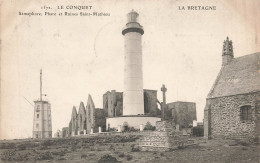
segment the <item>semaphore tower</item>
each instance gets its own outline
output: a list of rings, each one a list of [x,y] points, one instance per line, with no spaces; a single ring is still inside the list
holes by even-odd
[[[34,101],[35,105],[34,107],[34,111],[33,130],[33,138],[51,138],[52,136],[52,130],[51,111],[51,105],[48,101],[44,100],[42,100],[42,70],[40,70],[40,99],[36,101]]]

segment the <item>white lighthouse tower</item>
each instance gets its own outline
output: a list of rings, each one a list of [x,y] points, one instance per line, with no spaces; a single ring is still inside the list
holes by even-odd
[[[127,23],[122,32],[124,36],[125,40],[125,52],[124,56],[125,60],[124,73],[124,81],[123,104],[123,114],[124,116],[131,115],[140,115],[144,114],[144,109],[143,86],[143,82],[142,59],[142,40],[141,38],[144,33],[143,27],[138,23],[138,18],[139,14],[133,10],[131,12],[127,14]]]
[[[138,19],[139,14],[133,10],[127,14],[127,22],[122,32],[125,39],[125,52],[124,56],[125,60],[124,71],[124,81],[123,104],[123,116],[115,117],[110,117],[106,119],[106,129],[111,128],[116,128],[120,132],[126,129],[126,126],[133,127],[142,131],[144,126],[149,122],[151,125],[155,126],[156,122],[162,119],[158,117],[153,117],[148,115],[144,115],[144,103],[143,82],[142,59],[142,40],[141,38],[144,33],[143,27],[139,24]]]

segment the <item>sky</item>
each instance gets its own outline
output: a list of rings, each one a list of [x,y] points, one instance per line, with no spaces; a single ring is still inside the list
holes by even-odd
[[[255,20],[260,20],[260,14],[258,10],[260,4],[258,0],[247,1],[236,0],[166,0],[162,2],[157,0],[131,1],[97,1],[79,0],[75,1],[63,0],[5,0],[1,2],[1,29],[1,88],[0,139],[10,139],[27,138],[32,136],[33,116],[33,101],[39,99],[40,89],[40,69],[43,69],[43,93],[48,95],[43,98],[51,103],[53,133],[62,128],[68,126],[73,106],[79,107],[81,100],[86,106],[88,94],[90,94],[97,108],[103,108],[103,93],[113,90],[123,92],[124,41],[124,37],[121,33],[126,21],[126,14],[133,9],[139,13],[139,22],[144,28],[144,34],[142,38],[143,68],[144,89],[150,89],[157,90],[157,98],[162,101],[161,87],[164,83],[167,89],[166,98],[167,103],[177,101],[187,101],[196,103],[198,121],[202,121],[206,98],[212,86],[221,67],[223,41],[228,36],[233,42],[234,56],[238,57],[260,51],[259,36],[260,24]],[[40,12],[44,14],[43,6],[53,8],[48,12],[97,12],[109,13],[109,16],[19,16],[19,12]],[[179,10],[177,6],[216,6],[216,10],[201,11]],[[77,5],[92,6],[92,10],[58,10],[57,6]]]

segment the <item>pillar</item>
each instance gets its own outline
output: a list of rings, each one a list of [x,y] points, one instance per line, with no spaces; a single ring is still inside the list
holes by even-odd
[[[140,131],[144,131],[142,130],[144,129],[142,123],[140,126]]]
[[[121,132],[121,125],[119,125],[118,128],[118,132]]]
[[[100,134],[102,132],[102,128],[100,126],[98,128]]]

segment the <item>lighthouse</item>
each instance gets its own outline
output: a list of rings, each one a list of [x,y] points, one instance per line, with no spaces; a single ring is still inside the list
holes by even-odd
[[[132,127],[136,129],[140,129],[141,132],[144,126],[148,123],[155,126],[156,122],[161,120],[161,118],[148,115],[144,115],[144,101],[143,82],[143,78],[142,55],[142,36],[144,33],[143,27],[139,24],[138,19],[139,14],[133,10],[127,14],[127,22],[125,26],[122,31],[122,34],[124,38],[125,49],[124,56],[124,81],[123,104],[123,116],[110,117],[106,118],[106,129],[112,128],[116,128],[120,132],[127,129],[128,127]]]
[[[142,36],[144,33],[143,27],[139,24],[138,19],[139,14],[133,10],[127,14],[127,22],[122,32],[124,36],[125,49],[124,58],[125,65],[124,66],[124,81],[123,104],[123,116],[136,115],[140,115],[144,114],[144,107],[143,86],[143,82],[142,59]]]

